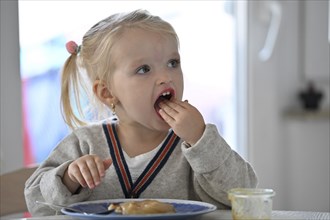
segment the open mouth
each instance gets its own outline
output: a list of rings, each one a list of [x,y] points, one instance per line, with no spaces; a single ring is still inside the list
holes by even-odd
[[[171,100],[172,98],[173,96],[174,98],[174,91],[173,89],[170,89],[163,91],[159,96],[156,101],[154,105],[154,107],[157,113],[158,113],[160,109],[159,104],[160,103],[165,100]]]

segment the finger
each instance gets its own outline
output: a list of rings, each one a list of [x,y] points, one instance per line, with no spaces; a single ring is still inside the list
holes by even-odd
[[[189,104],[188,100],[181,101],[179,100],[174,100],[174,102],[183,108],[186,109],[190,106],[192,105],[190,104]]]
[[[83,163],[79,165],[79,168],[81,173],[89,188],[93,188],[95,187],[93,179],[87,164],[85,163]]]
[[[101,160],[98,156],[96,159],[95,157],[95,164],[98,171],[98,174],[100,178],[104,177],[105,175],[105,167],[103,162],[102,159]]]
[[[159,113],[166,123],[168,123],[172,128],[172,125],[175,121],[173,117],[172,117],[166,112],[162,109],[161,110],[160,108]]]
[[[95,160],[90,160],[86,161],[86,163],[89,169],[90,174],[92,178],[92,185],[93,183],[92,187],[94,187],[100,184],[100,177],[98,168],[97,163],[96,165],[98,159],[96,158],[93,159]],[[99,162],[101,162],[100,160]]]
[[[178,114],[178,112],[175,108],[175,106],[176,106],[178,105],[172,102],[166,101],[163,102],[159,104],[161,105],[159,105],[161,109],[162,110],[167,114],[173,118]]]
[[[189,103],[185,101],[182,101],[175,99],[171,101],[166,101],[166,104],[170,107],[172,108],[178,112],[180,112],[186,109],[188,109],[186,108],[190,105]]]
[[[103,162],[104,168],[106,170],[110,167],[112,163],[112,159],[111,158],[107,158],[109,159],[105,159]]]
[[[69,166],[68,174],[72,181],[79,183],[82,187],[86,187],[87,185],[87,184],[82,175],[79,168],[76,164],[73,164]]]

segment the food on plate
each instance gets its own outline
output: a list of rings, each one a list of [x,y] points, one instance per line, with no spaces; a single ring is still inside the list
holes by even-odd
[[[173,205],[169,203],[161,202],[156,200],[152,200],[148,199],[150,200],[135,201],[131,201],[120,203],[112,203],[108,206],[108,210],[114,210],[114,212],[123,214],[124,215],[131,215],[152,214],[171,213],[175,213],[175,209]]]

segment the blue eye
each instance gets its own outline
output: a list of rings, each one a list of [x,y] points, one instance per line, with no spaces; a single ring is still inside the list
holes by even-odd
[[[168,62],[168,67],[175,68],[179,66],[180,64],[180,60],[178,59],[173,59]]]
[[[136,70],[137,75],[138,74],[144,74],[150,71],[151,67],[150,69],[150,66],[146,65],[144,65],[140,67]]]

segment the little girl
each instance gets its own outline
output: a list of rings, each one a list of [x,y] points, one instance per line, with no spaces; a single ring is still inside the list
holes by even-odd
[[[257,179],[252,167],[227,145],[213,124],[206,124],[200,112],[187,101],[181,101],[183,94],[183,76],[180,63],[179,40],[172,26],[160,18],[142,10],[137,10],[130,13],[115,14],[97,23],[86,33],[80,46],[71,41],[66,45],[70,55],[64,66],[62,76],[62,90],[61,101],[64,119],[73,130],[71,134],[62,140],[49,156],[26,182],[25,195],[28,208],[32,215],[53,215],[57,212],[49,207],[35,203],[36,200],[65,205],[83,201],[123,198],[166,198],[204,201],[214,204],[220,209],[230,208],[230,203],[227,198],[227,191],[232,188],[241,187],[256,187]],[[76,114],[72,104],[76,103],[80,113],[79,96],[82,87],[90,90],[95,99],[88,100],[97,106],[94,110],[99,116],[111,112],[116,115],[117,121],[108,115],[106,120],[88,125],[82,117]]]

